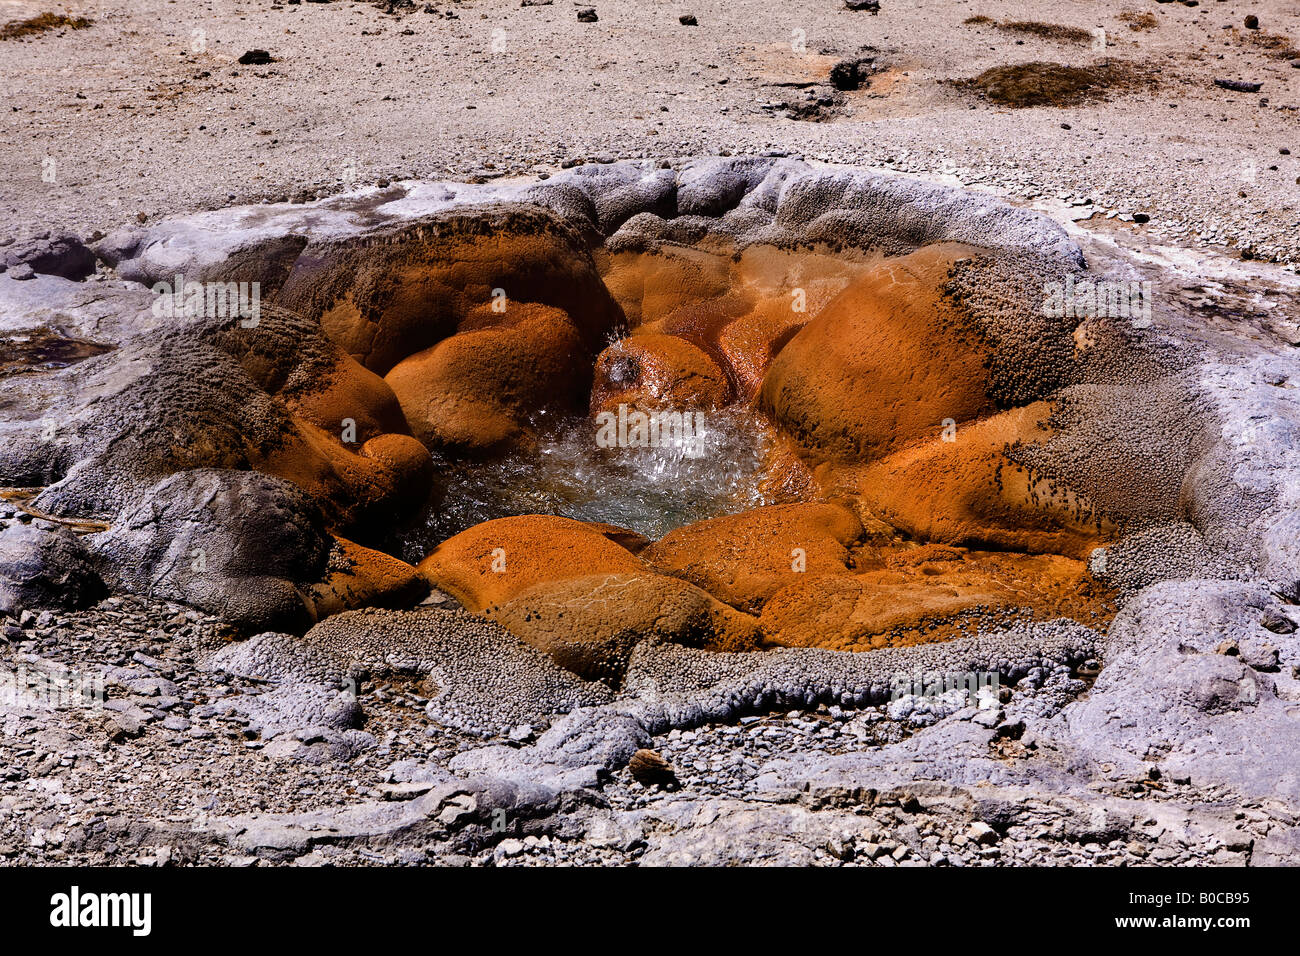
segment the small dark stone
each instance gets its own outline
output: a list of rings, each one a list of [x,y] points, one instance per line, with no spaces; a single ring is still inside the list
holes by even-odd
[[[1300,579],[1296,579],[1288,582],[1277,588],[1275,592],[1279,598],[1288,603],[1293,605],[1300,604]]]
[[[840,61],[832,67],[829,78],[835,88],[842,91],[859,90],[864,83],[868,82],[874,67],[874,58],[853,58]]]
[[[6,267],[12,269],[21,264],[28,264],[35,273],[54,275],[71,280],[82,280],[95,271],[95,256],[77,237],[69,235],[52,237],[47,236],[27,242],[14,244],[0,258],[0,272]]]
[[[104,586],[93,565],[93,560],[82,539],[63,528],[48,530],[31,525],[14,524],[0,532],[0,611],[16,615],[21,611],[36,608],[82,608],[92,605],[105,594]]]
[[[1025,730],[1025,724],[1022,720],[1003,724],[996,729],[996,736],[1000,739],[1015,740],[1019,740],[1023,737]]]
[[[679,16],[679,24],[686,26],[697,26],[698,24],[697,18],[692,14],[686,14]]]
[[[141,737],[144,732],[144,727],[141,721],[125,713],[119,713],[105,719],[104,728],[109,740],[115,743],[122,743],[129,739]]]
[[[644,785],[658,785],[666,788],[678,786],[678,780],[672,768],[662,756],[654,750],[640,749],[633,754],[628,766],[633,778]]]
[[[1245,17],[1244,25],[1247,29],[1254,30],[1259,30],[1259,18],[1255,15],[1249,15]]]
[[[237,61],[242,65],[264,65],[272,63],[277,61],[266,50],[258,49],[253,49],[244,53]]]
[[[577,11],[577,18],[579,22],[598,22],[598,16],[594,8],[585,8]]]
[[[880,0],[844,0],[846,6],[849,10],[869,12],[874,15],[879,13],[880,9]]]
[[[1277,634],[1291,634],[1297,630],[1297,623],[1287,616],[1275,611],[1267,611],[1261,620],[1261,625],[1268,630]]]
[[[1134,213],[1133,218],[1136,223],[1145,223],[1149,221],[1149,214],[1138,212],[1139,213]]]
[[[624,385],[636,382],[641,374],[640,362],[633,356],[620,356],[612,361],[607,375],[612,383]]]
[[[1254,93],[1259,91],[1262,86],[1262,82],[1252,82],[1228,79],[1216,78],[1213,82],[1219,87],[1233,91]]]

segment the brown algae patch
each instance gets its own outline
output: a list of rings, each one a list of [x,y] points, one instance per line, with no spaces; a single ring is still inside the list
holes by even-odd
[[[1093,34],[1087,29],[1065,25],[1047,23],[1036,21],[1004,21],[996,24],[997,29],[1010,32],[1027,34],[1047,39],[1078,43],[1086,43],[1091,41]]]
[[[0,40],[8,40],[38,35],[55,29],[84,29],[90,27],[94,21],[84,17],[71,17],[66,15],[46,12],[30,19],[9,22],[0,28]]]
[[[1040,61],[991,68],[971,79],[955,81],[956,85],[973,90],[994,103],[1014,108],[1045,106],[1071,106],[1107,98],[1110,94],[1135,90],[1152,84],[1152,80],[1131,64],[1114,60],[1083,67]]]
[[[0,335],[0,377],[36,370],[50,370],[64,367],[112,350],[112,346],[81,339],[63,336],[48,328],[42,328],[23,333]]]

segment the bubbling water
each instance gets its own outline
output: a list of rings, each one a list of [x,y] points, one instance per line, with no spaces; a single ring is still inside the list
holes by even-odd
[[[500,457],[466,460],[434,456],[439,486],[421,520],[401,534],[398,552],[405,560],[418,562],[441,541],[483,521],[524,514],[546,514],[617,525],[654,539],[677,527],[708,518],[777,502],[779,492],[764,487],[776,435],[765,419],[748,408],[735,406],[699,414],[702,425],[688,441],[665,442],[655,447],[626,443],[604,446],[598,440],[598,424],[586,416],[539,414],[532,423],[533,440],[523,442]]]

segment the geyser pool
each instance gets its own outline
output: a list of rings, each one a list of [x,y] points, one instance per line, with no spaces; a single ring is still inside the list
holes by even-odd
[[[767,465],[778,444],[770,423],[747,407],[735,406],[699,413],[704,427],[697,434],[702,448],[622,445],[603,447],[597,442],[598,423],[590,416],[539,413],[530,423],[531,439],[500,455],[466,459],[443,454],[436,456],[436,489],[419,520],[398,535],[395,554],[416,563],[443,540],[483,521],[522,514],[548,514],[617,525],[654,539],[673,529],[703,519],[791,499],[790,490],[771,486]]]

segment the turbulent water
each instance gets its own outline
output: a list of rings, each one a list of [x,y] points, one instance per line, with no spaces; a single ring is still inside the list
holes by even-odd
[[[537,439],[501,457],[478,461],[435,460],[440,483],[422,520],[402,534],[397,550],[406,561],[419,561],[441,541],[482,521],[515,515],[548,514],[615,524],[657,539],[669,530],[698,520],[772,503],[761,487],[773,435],[767,422],[746,409],[735,408],[705,413],[697,445],[679,444],[673,447],[599,447],[596,424],[587,417],[540,417],[534,424]]]

